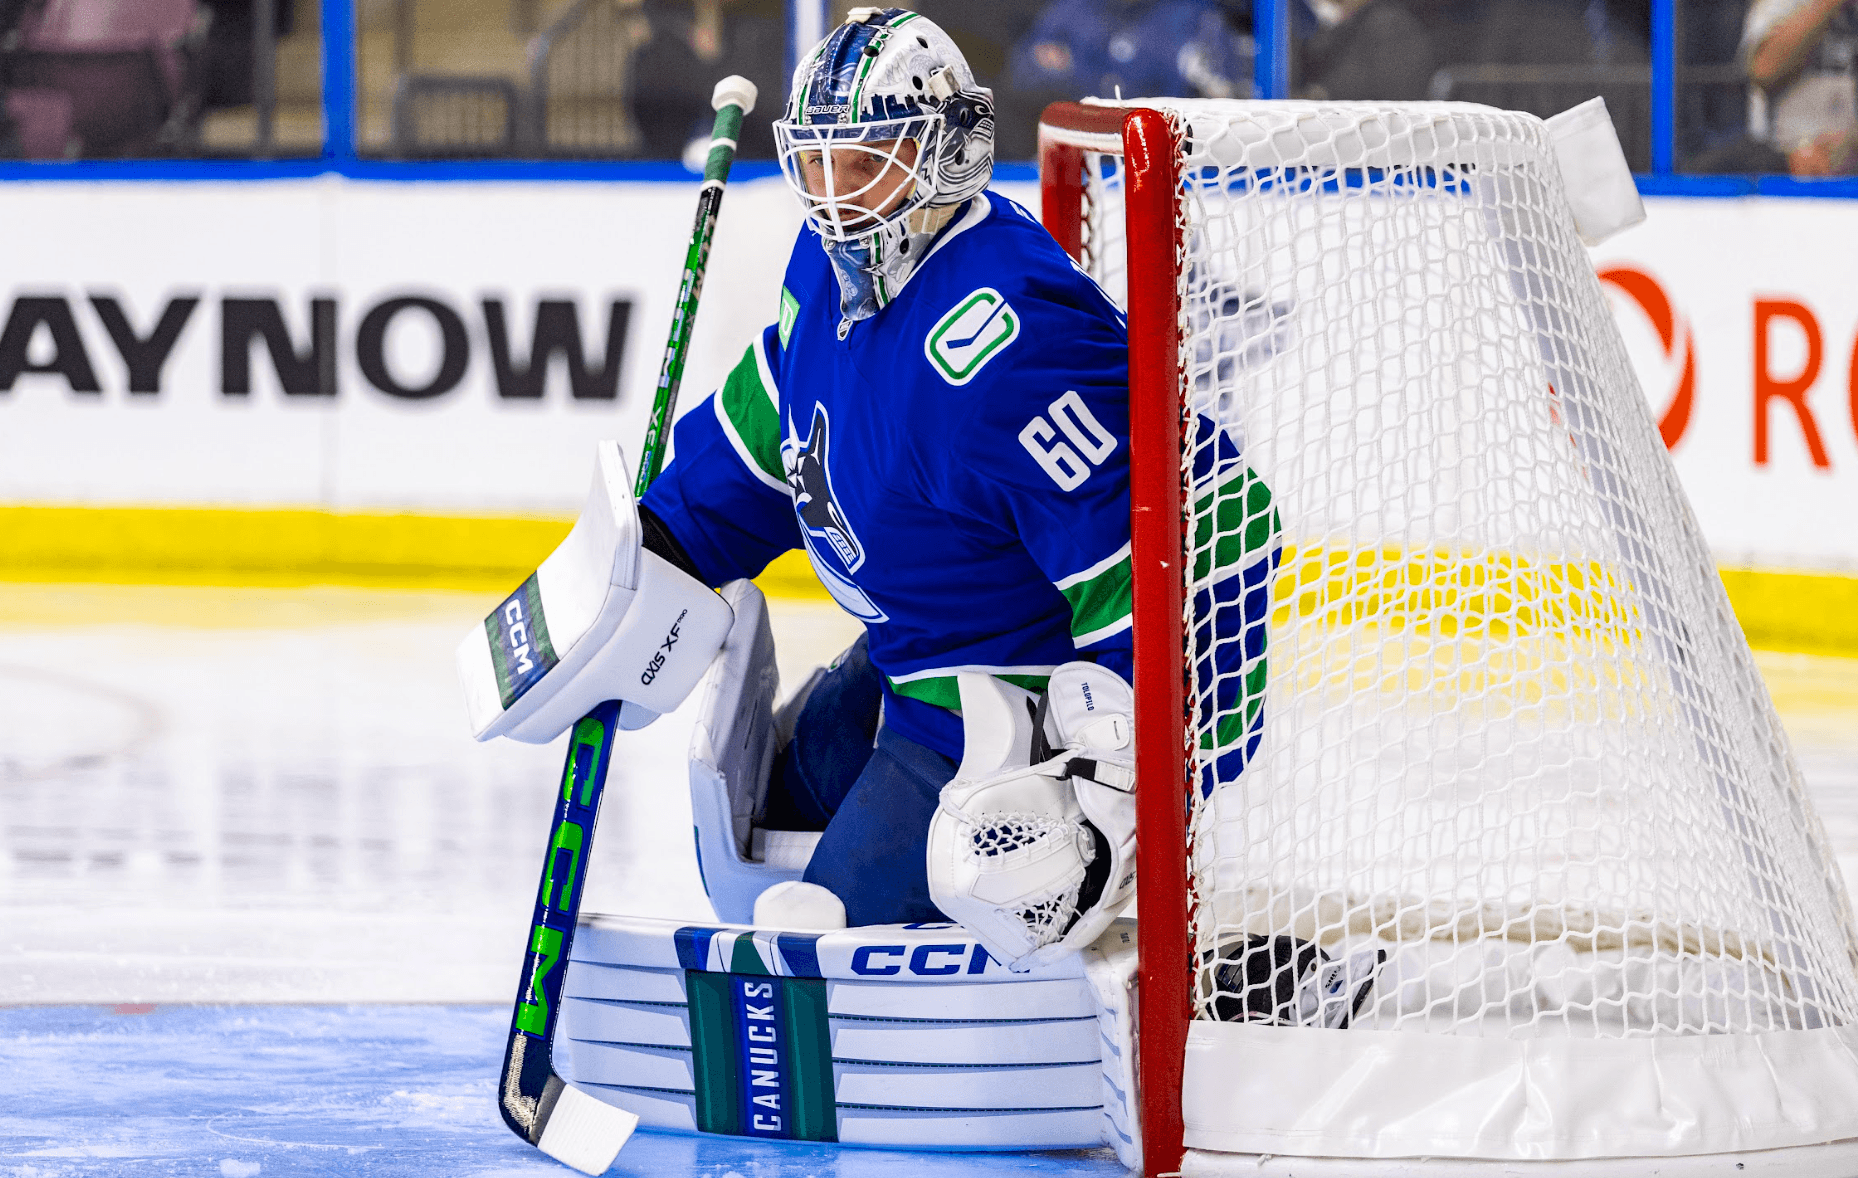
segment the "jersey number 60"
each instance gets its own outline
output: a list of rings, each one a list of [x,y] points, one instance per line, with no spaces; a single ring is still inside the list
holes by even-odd
[[[1067,492],[1082,484],[1095,466],[1099,465],[1116,449],[1117,439],[1096,419],[1075,390],[1066,392],[1047,407],[1051,422],[1043,416],[1036,416],[1022,428],[1018,436],[1020,443],[1062,490]],[[1053,441],[1060,430],[1068,441]]]

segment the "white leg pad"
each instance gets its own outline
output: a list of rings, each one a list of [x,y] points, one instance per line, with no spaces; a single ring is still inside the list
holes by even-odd
[[[720,920],[750,923],[758,896],[776,883],[800,880],[818,835],[812,832],[770,832],[762,839],[752,822],[764,803],[770,771],[781,737],[773,706],[780,684],[763,595],[750,583],[742,580],[723,587],[722,598],[733,610],[734,622],[719,654],[696,691],[699,706],[689,756],[693,819],[704,886]],[[767,853],[770,838],[778,845],[780,854]]]
[[[944,1151],[1113,1147],[1127,1166],[1141,1166],[1132,1040],[1136,953],[1132,922],[1118,921],[1097,945],[1016,974],[964,931],[948,924],[882,925],[823,931],[766,926],[691,926],[675,920],[583,914],[564,984],[558,1034],[574,1048],[555,1057],[563,1078],[585,1086],[588,1095],[639,1114],[643,1127],[696,1133],[699,1101],[737,1100],[744,1091],[755,1046],[734,1036],[732,1019],[712,1005],[692,1005],[693,978],[712,994],[718,986],[780,987],[784,1000],[811,995],[823,1007],[824,1025],[783,1023],[778,1042],[796,1044],[806,1035],[835,1062],[809,1077],[840,1143]],[[732,1071],[708,1067],[695,1042],[707,1034],[730,1041],[739,1066]]]

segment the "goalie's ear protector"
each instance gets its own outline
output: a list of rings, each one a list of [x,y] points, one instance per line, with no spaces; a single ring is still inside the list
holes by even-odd
[[[991,102],[979,95],[965,94],[956,94],[945,101],[940,108],[946,120],[951,124],[962,129],[971,131],[984,121],[992,119],[994,112]]]

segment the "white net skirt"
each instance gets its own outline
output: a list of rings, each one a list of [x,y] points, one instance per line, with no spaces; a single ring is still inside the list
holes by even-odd
[[[1191,788],[1190,861],[1197,1013],[1188,1048],[1187,1144],[1262,1154],[1541,1159],[1712,1153],[1858,1138],[1858,989],[1850,908],[1825,838],[1574,231],[1543,123],[1531,117],[1470,107],[1160,102],[1183,118],[1183,397],[1201,428],[1181,461],[1190,493],[1187,643],[1196,780]],[[1118,298],[1141,260],[1121,247],[1121,162],[1087,154],[1086,261]],[[1235,497],[1214,449],[1239,456],[1251,493]]]

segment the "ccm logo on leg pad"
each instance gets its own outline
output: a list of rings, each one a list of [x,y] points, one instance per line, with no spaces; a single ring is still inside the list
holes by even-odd
[[[852,955],[851,972],[864,976],[893,976],[906,973],[925,977],[946,976],[960,973],[983,974],[990,964],[999,964],[980,943],[965,944],[955,943],[908,946],[899,944],[860,946]]]

